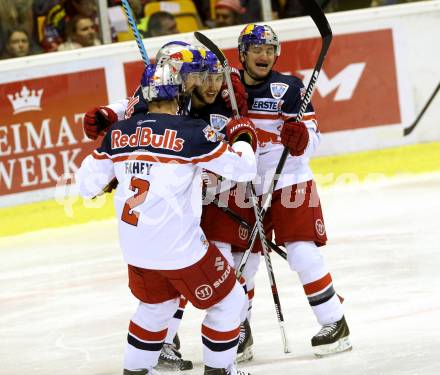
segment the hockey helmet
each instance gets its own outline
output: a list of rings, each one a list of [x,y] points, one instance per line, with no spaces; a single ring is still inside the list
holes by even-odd
[[[149,101],[172,100],[178,97],[183,91],[183,82],[180,74],[178,70],[168,62],[165,62],[160,65],[153,64],[148,65],[144,70],[141,81],[142,94],[145,100]]]
[[[213,74],[220,73],[224,73],[224,68],[214,53],[209,50],[206,49],[206,54],[205,63],[207,67],[208,73],[215,73]]]
[[[281,46],[278,37],[274,31],[270,26],[266,25],[249,24],[241,31],[238,41],[238,48],[239,52],[246,53],[250,45],[260,44],[273,45],[275,50],[275,54],[277,57],[280,56],[281,50]]]
[[[184,42],[170,42],[161,48],[156,57],[156,64],[160,65],[167,61],[178,69],[182,76],[191,73],[198,73],[206,71],[205,61],[206,51],[201,48],[195,47]]]

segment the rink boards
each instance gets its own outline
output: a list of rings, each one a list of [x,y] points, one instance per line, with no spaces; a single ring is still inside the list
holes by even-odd
[[[431,46],[432,36],[440,33],[440,1],[436,0],[394,7],[385,7],[327,15],[335,36],[321,74],[313,99],[324,138],[317,155],[335,155],[349,152],[383,148],[440,139],[440,133],[433,120],[440,115],[439,106],[434,103],[415,132],[408,137],[403,137],[402,132],[412,121],[438,80],[437,64],[439,51]],[[96,145],[82,134],[81,121],[84,111],[93,106],[115,101],[131,94],[138,83],[143,67],[134,41],[110,45],[0,62],[0,207],[57,198],[54,189],[57,185],[61,199],[72,194],[73,175],[82,160]],[[307,82],[320,48],[320,41],[316,28],[308,17],[271,22],[282,42],[282,54],[277,63],[277,70],[298,75]],[[221,30],[210,30],[205,32],[224,49],[232,65],[237,65],[236,40],[242,27],[233,27]],[[160,46],[171,38],[161,37],[144,40],[150,58],[154,56]],[[195,42],[191,34],[181,34],[179,39]]]

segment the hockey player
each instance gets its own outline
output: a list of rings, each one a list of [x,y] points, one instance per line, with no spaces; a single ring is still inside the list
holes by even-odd
[[[189,99],[195,87],[201,85],[206,74],[206,69],[201,68],[204,66],[205,50],[194,46],[188,43],[180,41],[172,41],[161,47],[155,58],[156,62],[159,62],[170,57],[175,60],[187,63],[191,60],[191,64],[186,64],[190,69],[181,72],[185,90],[182,99],[182,106],[181,110],[185,112],[189,111]],[[83,122],[86,135],[91,139],[95,140],[100,135],[104,135],[110,126],[117,121],[128,118],[135,112],[144,112],[148,111],[148,105],[147,101],[143,99],[140,85],[133,96],[129,98],[121,100],[106,106],[100,106],[89,109],[85,114]],[[196,71],[191,71],[191,67],[195,67]]]
[[[203,119],[209,124],[212,136],[219,140],[226,139],[226,130],[225,126],[232,114],[231,108],[223,79],[223,68],[213,53],[203,48],[204,60],[208,73],[202,85],[186,84],[187,92],[192,93],[190,116]],[[241,257],[231,253],[231,245],[244,249],[247,243],[248,231],[239,225],[213,203],[203,206],[201,226],[210,241],[215,241],[214,243],[221,251],[231,265],[238,265]],[[96,107],[87,112],[84,121],[84,130],[89,137],[93,138],[99,133],[98,128],[105,131],[115,118],[123,119],[137,113],[147,111],[147,105],[141,96],[141,90],[138,89],[133,98],[103,107]],[[179,341],[177,346],[172,342],[178,340],[177,332],[183,315],[186,299],[182,298],[179,307],[169,325],[166,339],[159,360],[159,368],[187,370],[192,368],[192,363],[181,358]],[[243,276],[246,280],[247,293],[250,306],[252,301],[255,271],[258,267],[260,258],[259,254],[252,254],[244,271]],[[239,110],[242,115],[247,115],[247,97],[240,79],[239,71],[236,71],[232,77]],[[194,52],[200,49],[183,42],[175,41],[163,46],[156,57],[157,61],[168,55],[176,57],[177,52],[187,48]],[[242,209],[235,204],[235,197],[238,187],[234,187],[228,197],[227,191],[222,193],[222,203],[231,205],[234,211],[244,217],[252,217],[253,213],[252,208]],[[248,338],[245,343],[244,326],[242,324],[238,349],[237,362],[252,358],[250,346],[252,338]],[[231,185],[224,183],[227,189]],[[206,175],[214,176],[209,171]],[[246,358],[243,357],[246,348]]]
[[[205,119],[211,126],[214,132],[214,137],[221,139],[226,138],[225,125],[233,114],[230,105],[227,91],[223,82],[223,69],[219,61],[212,52],[207,51],[205,61],[208,68],[208,75],[203,85],[195,88],[192,96],[191,117]],[[239,265],[241,258],[241,253],[232,253],[232,247],[245,250],[250,232],[246,228],[239,224],[213,202],[203,207],[201,225],[209,241],[213,241],[234,268]],[[254,292],[254,278],[260,262],[260,256],[257,252],[249,256],[248,261],[242,275],[242,281],[245,285],[249,302],[247,306],[246,319],[240,327],[240,337],[237,355],[237,362],[253,359],[252,348],[253,341],[249,323]],[[219,186],[216,182],[216,176],[209,174],[213,189],[218,195],[220,204],[224,205],[247,221],[251,221],[254,214],[251,207],[241,204],[245,197],[246,184],[237,184],[230,189],[229,181],[223,181]],[[247,96],[240,81],[239,72],[235,69],[231,77],[240,114],[247,115],[248,110],[246,100]]]
[[[184,42],[174,41],[163,46],[156,56],[157,61],[168,56],[188,64],[186,57],[189,53],[181,51],[189,50],[200,59],[202,55],[207,69],[207,75],[202,85],[197,84],[201,81],[190,77],[191,69],[187,69],[184,75],[186,94],[192,93],[190,115],[195,118],[200,118],[208,122],[212,135],[217,140],[226,139],[226,124],[232,115],[232,111],[223,81],[223,70],[218,60],[212,52],[203,48],[196,47]],[[232,256],[231,251],[231,244],[245,249],[249,233],[238,225],[227,215],[213,204],[203,206],[202,223],[202,229],[207,232],[207,238],[218,247],[231,265],[238,264],[240,257]],[[104,107],[96,107],[88,111],[84,119],[84,128],[86,135],[93,139],[100,133],[106,132],[111,124],[118,119],[127,118],[134,114],[143,113],[148,110],[148,105],[142,96],[141,88],[138,88],[134,96],[128,100],[124,100]],[[184,360],[179,352],[180,344],[177,333],[187,300],[182,297],[178,309],[169,324],[167,334],[159,360],[159,369],[167,369],[188,370],[192,368],[192,361]],[[247,97],[238,72],[232,78],[240,114],[247,114]],[[244,348],[243,336],[244,327],[241,328],[237,359],[238,363],[242,360]],[[260,257],[254,253],[245,269],[243,276],[247,277],[247,271],[251,266],[258,267]],[[243,216],[253,215],[251,209],[241,209],[235,206],[234,211]],[[249,297],[253,295],[253,279],[249,278],[246,282]],[[233,189],[230,198],[223,203],[234,203],[236,189]],[[249,273],[252,277],[255,272]],[[222,89],[222,95],[218,95]]]
[[[309,104],[301,122],[294,122],[305,89],[300,79],[274,71],[273,67],[282,50],[277,36],[270,26],[264,25],[249,24],[242,31],[238,40],[238,52],[243,68],[241,72],[248,96],[249,117],[256,124],[259,146],[257,196],[266,193],[272,179],[284,146],[288,147],[290,153],[274,192],[269,210],[265,218],[265,225],[269,230],[273,229],[277,243],[286,247],[289,266],[292,270],[297,272],[311,307],[322,329],[312,338],[311,343],[316,355],[322,356],[351,349],[349,338],[349,329],[345,320],[340,299],[334,289],[331,276],[324,263],[318,247],[326,244],[327,238],[319,199],[309,161],[320,141],[320,135],[313,107]]]
[[[204,131],[208,123],[177,114],[179,97],[183,92],[182,78],[179,73],[181,66],[170,60],[146,68],[143,79],[143,94],[149,103],[149,113],[135,115],[112,126],[104,138],[102,145],[84,160],[78,173],[78,182],[81,194],[88,199],[96,196],[115,176],[119,181],[114,198],[119,227],[120,241],[125,260],[128,264],[130,290],[141,301],[130,323],[124,362],[124,375],[158,374],[154,369],[167,331],[167,325],[178,305],[179,295],[185,295],[196,307],[207,310],[202,329],[205,375],[246,375],[234,367],[239,332],[240,312],[245,296],[226,260],[215,246],[207,242],[200,227],[201,195],[200,174],[203,167],[234,181],[246,181],[255,177],[256,165],[254,153],[256,146],[256,134],[252,126],[239,120],[231,120],[225,127],[231,147],[222,141],[215,141]]]

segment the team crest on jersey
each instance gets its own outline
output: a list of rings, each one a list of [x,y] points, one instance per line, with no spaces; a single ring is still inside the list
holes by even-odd
[[[272,96],[276,99],[281,99],[287,91],[289,86],[287,84],[278,82],[279,83],[271,83],[270,86]]]
[[[204,133],[206,139],[211,142],[217,142],[218,140],[218,135],[216,129],[210,125],[208,125],[203,129],[203,133]]]
[[[214,128],[217,133],[217,141],[223,140],[225,135],[221,133],[228,121],[228,117],[218,114],[210,114],[210,125]]]

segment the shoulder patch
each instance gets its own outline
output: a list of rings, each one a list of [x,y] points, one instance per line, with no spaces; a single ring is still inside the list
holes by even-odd
[[[275,83],[271,83],[270,86],[271,93],[274,99],[281,99],[287,91],[289,87],[286,83],[277,82]]]
[[[218,139],[217,132],[211,125],[207,125],[203,130],[204,135],[207,140],[211,142],[217,142],[217,137]]]
[[[224,134],[220,133],[225,127],[228,121],[228,117],[218,114],[210,114],[210,124],[214,129],[217,133],[217,140],[220,140],[224,139]]]

